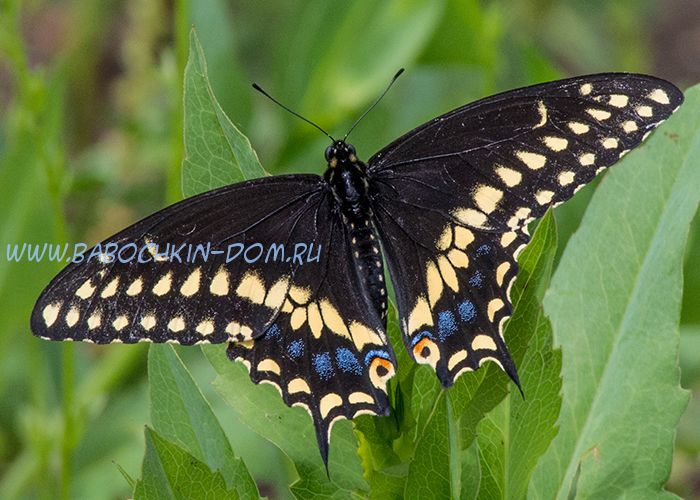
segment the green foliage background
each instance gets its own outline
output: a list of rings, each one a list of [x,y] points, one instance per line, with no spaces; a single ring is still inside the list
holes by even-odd
[[[344,132],[400,66],[408,71],[352,137],[363,159],[412,126],[465,102],[508,88],[575,74],[619,70],[653,72],[685,88],[700,78],[683,67],[668,66],[688,21],[690,12],[674,12],[675,1],[480,0],[330,1],[96,1],[1,0],[0,19],[0,498],[110,498],[168,496],[250,497],[258,492],[276,498],[317,494],[342,497],[372,491],[375,498],[434,494],[488,498],[591,496],[650,496],[666,481],[676,418],[686,408],[676,433],[670,489],[686,497],[698,496],[700,437],[700,244],[696,219],[685,251],[687,224],[697,208],[698,174],[697,118],[689,111],[605,176],[584,223],[580,220],[597,185],[585,189],[543,223],[529,253],[523,255],[522,304],[508,329],[530,334],[511,339],[528,399],[505,396],[512,388],[498,371],[484,368],[446,394],[437,390],[431,373],[411,367],[404,352],[395,402],[399,423],[367,418],[337,425],[333,435],[330,482],[322,470],[308,417],[300,410],[286,410],[272,388],[252,386],[242,368],[227,362],[221,348],[183,349],[53,344],[36,340],[27,329],[33,300],[60,266],[55,263],[8,263],[5,254],[6,243],[97,241],[165,204],[215,185],[266,172],[322,172],[325,138],[254,93],[248,83],[256,81],[293,108],[335,133]],[[190,28],[195,25],[205,55],[212,92],[207,89],[202,66],[183,83]],[[197,157],[196,123],[223,123],[216,154]],[[688,407],[677,385],[676,354],[680,322],[680,380],[692,392]],[[199,120],[184,114],[185,105],[203,112]],[[247,136],[261,160],[257,160],[235,127]],[[699,106],[698,90],[688,94],[689,105]],[[562,476],[567,482],[553,485],[547,478]]]

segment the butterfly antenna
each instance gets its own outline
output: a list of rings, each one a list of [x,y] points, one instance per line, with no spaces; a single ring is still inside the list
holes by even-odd
[[[354,129],[362,120],[381,100],[387,93],[401,74],[404,72],[404,68],[401,68],[393,77],[389,84],[378,98],[374,102],[356,121],[345,135],[342,141],[345,141],[350,134]]]
[[[318,125],[296,112],[291,109],[274,98],[263,89],[256,83],[253,83],[252,85],[254,89],[261,93],[269,99],[275,103],[288,112],[297,117],[316,128],[328,137],[331,141],[335,142],[335,139],[331,135]]]

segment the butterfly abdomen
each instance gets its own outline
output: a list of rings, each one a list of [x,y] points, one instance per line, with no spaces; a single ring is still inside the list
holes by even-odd
[[[369,218],[354,221],[348,220],[353,255],[362,278],[365,282],[375,309],[382,319],[386,322],[387,300],[382,255],[374,227],[369,222]]]
[[[342,141],[337,141],[327,152],[329,167],[324,176],[332,191],[351,243],[351,251],[355,262],[355,266],[369,293],[375,309],[384,322],[386,321],[387,301],[386,288],[384,279],[383,260],[376,232],[370,221],[372,217],[370,203],[366,165],[357,158],[354,148]]]

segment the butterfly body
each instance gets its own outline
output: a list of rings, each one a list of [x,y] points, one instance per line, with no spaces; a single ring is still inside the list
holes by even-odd
[[[334,210],[341,215],[342,221],[350,235],[354,259],[376,311],[381,317],[386,327],[387,295],[384,277],[383,258],[377,234],[373,224],[373,216],[369,188],[367,166],[358,159],[354,146],[343,141],[334,141],[325,154],[329,166],[323,177],[331,189],[336,206]]]
[[[70,264],[44,289],[31,316],[33,334],[50,340],[77,340],[100,343],[123,342],[228,343],[228,358],[244,363],[254,382],[275,385],[287,406],[301,406],[311,413],[322,458],[327,462],[330,431],[334,421],[363,414],[388,415],[387,383],[396,371],[396,358],[386,334],[387,301],[383,259],[391,276],[404,345],[415,362],[432,366],[444,388],[452,385],[462,374],[479,369],[487,361],[495,362],[519,385],[517,371],[503,338],[503,328],[512,311],[510,291],[518,271],[517,257],[529,241],[527,223],[570,198],[597,175],[639,144],[682,103],[683,94],[669,82],[645,75],[610,73],[570,78],[509,91],[457,108],[406,133],[362,163],[352,145],[335,140],[324,153],[328,166],[323,176],[303,174],[267,177],[227,186],[192,197],[150,216],[106,240],[102,245],[240,244],[246,259],[226,260],[221,255],[205,262],[181,263],[155,257],[146,265],[102,259]]]

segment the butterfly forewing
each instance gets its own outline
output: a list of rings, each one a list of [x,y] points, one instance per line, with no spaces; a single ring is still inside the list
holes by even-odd
[[[394,283],[407,347],[417,361],[434,365],[443,384],[450,385],[464,369],[476,369],[486,358],[494,358],[516,380],[515,370],[501,337],[503,324],[512,311],[508,290],[517,271],[516,257],[527,241],[526,224],[550,208],[564,201],[643,140],[651,130],[668,117],[682,102],[682,93],[672,85],[658,78],[624,74],[601,74],[538,85],[493,96],[455,110],[426,123],[393,142],[370,159],[369,166],[376,224],[380,232]]]
[[[319,177],[311,176],[267,178],[226,187],[191,198],[163,210],[122,231],[84,254],[84,261],[70,264],[46,288],[35,306],[32,318],[32,329],[35,334],[48,339],[93,341],[97,343],[150,341],[188,344],[248,339],[260,334],[282,307],[284,297],[294,283],[293,277],[300,259],[287,260],[295,243],[319,246],[315,234],[301,233],[301,228],[313,222],[314,211],[325,195]],[[274,252],[279,244],[285,244],[286,258]],[[244,205],[247,210],[232,214],[232,206]]]

